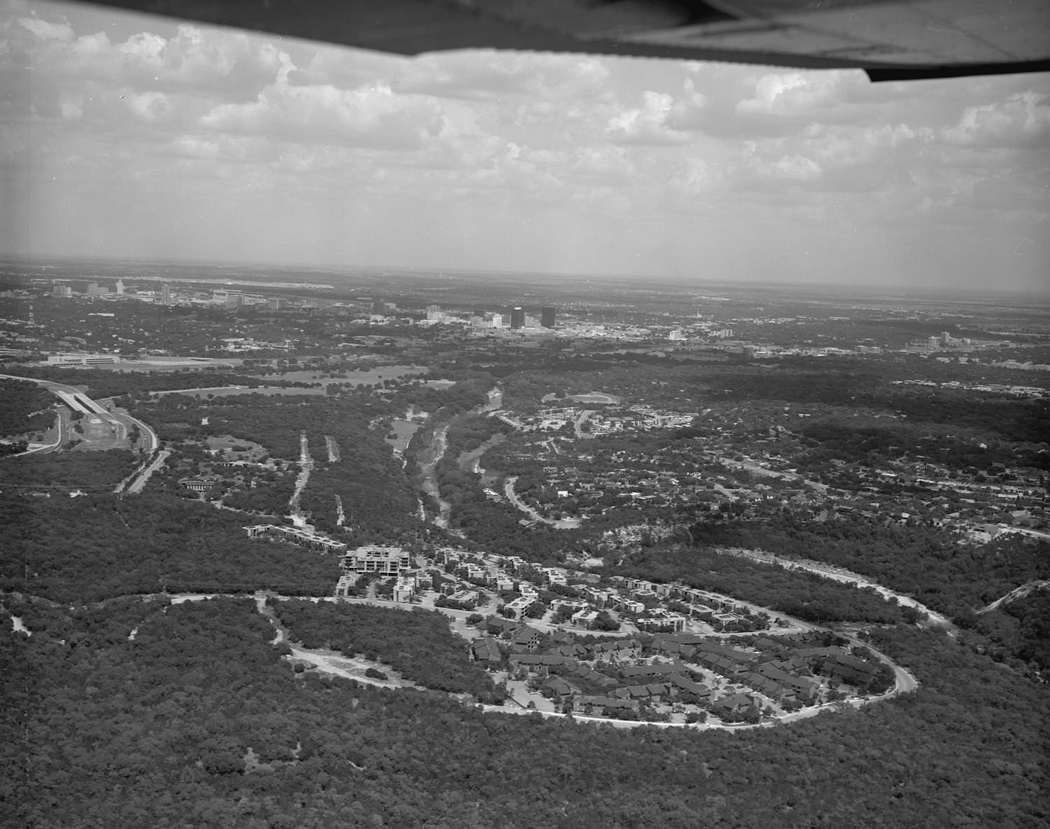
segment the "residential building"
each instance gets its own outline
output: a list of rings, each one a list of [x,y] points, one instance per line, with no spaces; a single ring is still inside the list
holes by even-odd
[[[490,637],[482,637],[471,642],[471,654],[474,660],[490,664],[499,664],[502,660],[502,654],[496,640]]]
[[[398,547],[367,545],[348,551],[344,556],[342,562],[342,569],[348,573],[355,573],[359,575],[372,574],[391,577],[400,575],[404,571],[411,569],[412,565],[410,554]]]
[[[519,619],[539,600],[535,595],[523,595],[515,599],[505,605],[505,609]]]

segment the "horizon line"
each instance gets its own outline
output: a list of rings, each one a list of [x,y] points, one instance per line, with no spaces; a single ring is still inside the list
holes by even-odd
[[[1030,286],[999,285],[995,288],[960,285],[916,285],[905,282],[853,283],[838,281],[780,281],[746,275],[734,277],[718,276],[690,276],[629,272],[594,273],[573,271],[539,270],[521,270],[448,264],[420,265],[361,263],[308,263],[284,261],[220,260],[134,256],[0,252],[0,263],[7,262],[40,265],[62,262],[138,263],[159,265],[225,267],[296,269],[327,272],[376,271],[375,276],[405,274],[440,277],[460,275],[469,276],[487,275],[513,277],[566,278],[619,281],[634,280],[687,287],[692,283],[731,287],[735,286],[821,289],[838,288],[870,294],[881,291],[902,291],[922,295],[944,293],[986,296],[1041,296],[1050,301],[1050,285]]]

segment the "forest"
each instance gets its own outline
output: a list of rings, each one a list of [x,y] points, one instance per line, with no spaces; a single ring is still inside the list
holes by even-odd
[[[975,646],[985,650],[998,661],[1021,663],[1021,667],[1027,664],[1044,673],[1050,668],[1050,591],[1044,589],[1004,605],[997,610],[979,616],[975,614],[959,621],[981,636],[975,640]]]
[[[908,422],[937,424],[992,434],[1011,441],[1045,443],[1050,432],[1050,400],[1023,400],[990,394],[975,394],[967,390],[919,386],[891,385],[891,379],[908,373],[899,366],[881,366],[870,361],[827,360],[816,366],[811,359],[781,360],[773,371],[760,371],[744,367],[714,374],[708,379],[716,396],[728,400],[779,400],[801,403],[820,403],[850,407],[869,407],[897,412]]]
[[[328,595],[338,577],[338,559],[280,542],[248,539],[243,529],[245,517],[201,503],[146,493],[124,501],[111,494],[89,494],[73,499],[64,496],[28,499],[4,491],[0,493],[0,525],[5,527],[4,542],[0,549],[0,590],[15,590],[66,602],[93,601],[123,594],[164,592],[250,592],[264,588],[292,595]]]
[[[270,602],[274,611],[293,639],[308,648],[337,650],[348,656],[360,654],[371,660],[388,664],[406,678],[431,689],[453,693],[466,693],[485,703],[494,703],[503,697],[484,671],[468,658],[467,643],[450,631],[447,617],[438,612],[415,609],[404,610],[353,604],[340,604],[291,600]]]
[[[384,690],[292,670],[271,642],[273,630],[249,601],[215,600],[142,611],[127,603],[74,611],[59,609],[65,625],[24,635],[0,626],[0,824],[13,826],[56,827],[304,827],[345,826],[449,829],[581,827],[599,829],[694,829],[699,826],[816,828],[930,826],[981,829],[993,825],[1036,829],[1048,820],[1046,771],[1039,725],[1049,714],[1045,690],[938,634],[897,629],[877,632],[875,645],[916,671],[923,686],[916,693],[859,710],[823,715],[784,727],[737,732],[641,729],[626,731],[530,716],[488,715],[432,693]]]
[[[800,431],[813,446],[802,460],[808,468],[819,467],[834,459],[852,463],[859,463],[878,468],[890,460],[906,455],[912,457],[921,456],[952,469],[969,469],[988,470],[995,465],[1026,466],[1050,470],[1050,453],[1038,451],[1033,445],[1017,446],[1004,441],[987,442],[976,438],[969,440],[955,428],[930,429],[927,424],[899,423],[862,426],[828,420],[811,423]]]
[[[731,595],[756,604],[782,611],[805,621],[824,623],[835,621],[861,621],[888,624],[914,619],[911,610],[886,601],[871,589],[858,589],[802,571],[766,565],[709,550],[676,546],[671,548],[642,548],[626,557],[620,564],[606,569],[615,574],[664,582],[679,581],[696,588]]]
[[[8,490],[12,489],[58,493],[65,491],[110,492],[122,480],[133,471],[140,461],[131,451],[114,449],[105,451],[79,451],[50,454],[40,453],[14,458],[7,458],[0,462],[0,489]]]
[[[726,523],[699,522],[691,527],[691,535],[702,548],[722,546],[769,550],[791,557],[819,559],[863,574],[950,616],[963,616],[1030,580],[1050,577],[1050,543],[1016,536],[1000,538],[983,545],[963,545],[939,528],[887,525],[883,521],[852,515],[848,521],[808,521],[787,514],[756,522],[737,521]]]
[[[51,407],[55,400],[54,396],[48,391],[35,383],[24,381],[0,378],[0,437],[47,429],[54,423],[54,414]]]

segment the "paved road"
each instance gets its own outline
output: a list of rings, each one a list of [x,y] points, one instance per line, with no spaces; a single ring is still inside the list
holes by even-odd
[[[509,476],[504,483],[504,493],[509,502],[517,509],[534,521],[548,525],[556,529],[577,529],[580,525],[580,519],[576,518],[549,519],[543,516],[530,506],[521,500],[514,489],[518,476]]]
[[[117,410],[111,411],[72,385],[36,378],[4,374],[0,374],[0,377],[5,378],[33,382],[49,390],[67,405],[76,410],[89,413],[109,421],[120,435],[122,439],[126,437],[129,427],[134,426],[138,429],[145,446],[146,455],[152,455],[159,447],[159,440],[154,430],[146,424],[126,412]]]
[[[272,644],[288,643],[293,657],[314,665],[320,671],[356,681],[388,687],[422,687],[392,675],[385,681],[364,676],[364,670],[373,665],[329,651],[308,649],[288,641],[287,633],[266,604],[268,599],[281,600],[297,599],[310,601],[345,602],[391,607],[409,612],[416,606],[371,598],[358,597],[343,599],[331,597],[277,595],[259,591],[253,594],[198,593],[168,594],[136,594],[119,596],[93,603],[93,607],[103,606],[108,602],[131,598],[150,599],[166,599],[172,604],[201,601],[213,598],[254,598],[256,609],[276,628]],[[646,722],[524,709],[516,705],[499,706],[477,704],[477,708],[489,713],[570,718],[575,721],[598,723],[625,729],[650,726],[658,728],[688,728],[701,731],[715,729],[732,731],[772,727],[779,723],[788,723],[814,716],[825,711],[837,711],[849,707],[860,707],[917,690],[919,684],[913,675],[867,643],[847,636],[851,644],[866,648],[879,660],[892,668],[895,678],[895,686],[883,694],[867,697],[855,697],[831,703],[809,706],[798,711],[779,715],[757,724],[710,722],[689,724],[680,722]],[[471,612],[440,607],[439,611],[460,621],[455,628],[466,627],[461,623]],[[54,601],[19,593],[11,593],[56,607],[66,607]],[[385,666],[378,667],[386,672]]]
[[[164,448],[150,461],[138,469],[127,479],[118,486],[116,493],[126,492],[132,494],[137,494],[141,492],[154,472],[161,468],[172,451]]]
[[[50,442],[37,445],[32,445],[24,451],[7,456],[8,457],[19,457],[32,454],[47,454],[58,450],[67,438],[68,428],[66,421],[67,413],[63,410],[59,410],[56,414],[55,424],[47,431],[55,435],[54,439]]]

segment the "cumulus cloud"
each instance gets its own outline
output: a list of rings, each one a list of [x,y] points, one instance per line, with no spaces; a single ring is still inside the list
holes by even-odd
[[[36,17],[24,17],[19,20],[19,24],[41,41],[55,41],[67,43],[75,39],[75,32],[69,24],[64,22],[52,22]]]
[[[857,78],[857,73],[843,72],[789,72],[764,74],[755,83],[753,96],[740,101],[736,108],[739,113],[790,116],[805,115],[838,103],[848,96],[848,88]]]
[[[440,133],[444,122],[440,110],[434,103],[417,97],[397,95],[387,86],[379,85],[363,89],[343,90],[333,86],[300,86],[278,83],[265,88],[253,102],[244,104],[223,104],[213,109],[201,119],[202,126],[219,131],[261,134],[304,141],[332,142],[383,149],[419,148],[427,139]]]
[[[981,106],[966,107],[957,124],[943,131],[944,137],[951,143],[967,146],[1002,147],[1034,146],[1050,144],[1050,97],[1028,90],[1012,95],[1004,101]]]
[[[549,100],[575,100],[599,96],[607,91],[608,69],[600,60],[590,57],[571,55],[540,55],[509,52],[482,51],[478,52],[425,55],[417,60],[401,64],[402,74],[392,85],[399,91],[470,100],[498,100],[508,96],[540,96]]]
[[[163,93],[154,91],[135,93],[125,96],[129,109],[140,119],[147,122],[156,122],[164,119],[172,113],[173,109],[172,103],[168,96]]]
[[[623,148],[614,146],[577,148],[568,166],[574,178],[606,184],[630,182],[637,172],[637,168]]]
[[[674,110],[675,100],[670,94],[648,90],[643,93],[643,107],[623,111],[609,120],[606,131],[609,139],[615,143],[643,145],[672,145],[686,143],[691,139],[688,133],[670,126],[669,121]]]
[[[193,90],[205,95],[237,100],[253,97],[262,86],[284,77],[295,68],[289,55],[270,42],[241,33],[180,25],[171,38],[150,32],[136,32],[123,41],[113,42],[105,31],[77,35],[68,23],[29,17],[19,19],[20,26],[30,37],[22,41],[13,33],[13,49],[18,61],[43,81],[50,78],[62,84],[96,82],[116,84],[138,90]]]
[[[812,232],[852,241],[873,225],[884,235],[869,241],[875,250],[901,228],[972,221],[1007,238],[1018,219],[1046,228],[1047,166],[1035,150],[1048,142],[1050,105],[1037,76],[873,86],[861,72],[774,71],[745,66],[489,52],[437,54],[411,59],[135,17],[108,26],[110,13],[85,6],[0,4],[0,162],[26,193],[54,193],[51,203],[41,195],[40,235],[62,236],[53,218],[62,212],[85,216],[83,234],[104,238],[113,231],[91,211],[103,201],[118,218],[124,205],[156,204],[164,220],[143,228],[160,239],[206,204],[215,218],[206,229],[220,253],[231,235],[251,241],[267,235],[264,205],[292,204],[312,239],[338,255],[359,256],[342,223],[352,212],[363,243],[379,232],[394,240],[391,257],[402,254],[405,224],[451,228],[462,235],[411,252],[424,262],[437,250],[450,263],[460,248],[478,251],[478,264],[536,255],[555,231],[564,237],[566,255],[616,268],[633,255],[650,264],[665,253],[690,273],[698,215],[710,231],[702,249],[730,268],[745,239],[757,237],[797,249],[792,233]],[[274,216],[274,248],[315,261],[317,248],[287,233],[287,215]],[[899,225],[887,231],[886,216],[897,216]],[[531,221],[534,236],[516,232]]]

